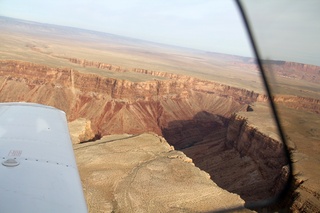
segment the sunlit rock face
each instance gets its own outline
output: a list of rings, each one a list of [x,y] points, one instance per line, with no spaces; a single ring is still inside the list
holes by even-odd
[[[233,113],[243,108],[245,104],[258,100],[264,100],[265,96],[253,92],[191,77],[175,75],[169,75],[170,79],[161,81],[157,80],[142,82],[134,82],[103,77],[97,75],[80,73],[71,69],[58,69],[30,63],[13,61],[0,61],[1,101],[20,101],[35,102],[50,105],[63,110],[67,113],[68,120],[72,121],[78,118],[90,119],[93,130],[102,134],[135,133],[142,133],[150,130],[161,135],[163,129],[168,127],[170,122],[180,120],[190,120],[198,113],[202,111],[221,116],[229,116]]]
[[[42,65],[13,61],[0,61],[0,71],[1,75],[0,80],[1,87],[0,94],[0,101],[4,102],[13,101],[20,101],[35,102],[53,106],[66,111],[69,122],[79,122],[79,117],[90,121],[90,129],[85,123],[84,128],[84,138],[79,137],[83,131],[79,130],[77,142],[88,141],[99,136],[125,133],[135,135],[147,132],[152,132],[164,137],[174,148],[182,151],[193,160],[196,166],[210,174],[212,180],[221,187],[229,191],[240,195],[245,201],[249,202],[270,197],[283,187],[277,185],[275,190],[275,180],[283,176],[283,168],[287,163],[282,151],[281,143],[271,139],[249,126],[242,120],[232,115],[236,112],[247,109],[248,104],[258,101],[267,101],[266,96],[250,91],[181,75],[162,74],[159,72],[145,73],[157,76],[165,75],[166,79],[140,82],[134,82],[104,77],[92,74],[86,74],[70,69],[50,68]],[[115,191],[118,197],[126,196],[121,192]],[[123,204],[119,201],[118,205],[125,209],[127,204]],[[136,69],[136,72],[143,73],[143,70]],[[162,160],[158,167],[166,163]],[[134,189],[137,194],[139,189]]]
[[[98,135],[94,134],[93,130],[92,132],[91,124],[90,120],[87,120],[83,118],[80,118],[68,123],[70,134],[71,140],[73,144],[78,144],[78,143],[91,141],[97,139]]]
[[[175,150],[161,137],[154,134],[146,133],[145,134],[135,135],[126,134],[106,136],[93,143],[86,143],[78,144],[74,146],[75,153],[80,174],[82,180],[88,206],[90,212],[204,212],[208,212],[229,209],[235,207],[240,207],[244,205],[244,201],[237,195],[224,190],[211,181],[210,176],[205,172],[194,166],[191,159],[181,152]]]

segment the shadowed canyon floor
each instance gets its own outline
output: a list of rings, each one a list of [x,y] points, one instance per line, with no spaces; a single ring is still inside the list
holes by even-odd
[[[268,99],[264,94],[258,71],[252,60],[247,58],[173,47],[84,30],[14,20],[0,17],[0,26],[2,30],[0,36],[4,45],[0,46],[0,102],[19,101],[34,102],[53,106],[66,111],[80,172],[90,212],[115,212],[146,211],[183,212],[206,211],[238,205],[270,197],[281,190],[288,175],[287,160],[284,155],[268,105]],[[273,68],[277,82],[271,84],[276,91],[274,99],[279,108],[294,162],[295,185],[297,189],[284,208],[296,211],[320,211],[319,196],[320,185],[318,176],[319,149],[320,76],[319,67],[288,62],[269,62]],[[253,111],[247,111],[249,104]]]
[[[287,178],[282,168],[287,164],[281,143],[271,139],[253,128],[247,125],[245,119],[234,115],[234,112],[244,110],[253,102],[267,100],[265,96],[254,92],[185,76],[177,76],[173,79],[159,81],[155,80],[147,82],[133,82],[108,78],[92,74],[86,74],[67,69],[56,69],[30,63],[11,61],[2,61],[0,71],[2,75],[1,94],[2,101],[31,101],[55,106],[66,111],[69,120],[84,118],[91,123],[84,122],[83,128],[79,128],[76,120],[69,124],[77,128],[82,138],[86,135],[90,136],[113,134],[140,134],[147,131],[151,131],[164,136],[169,143],[188,154],[194,161],[197,166],[209,173],[212,179],[221,187],[227,190],[240,195],[246,202],[250,202],[271,197],[284,186],[275,186],[275,181],[283,176]],[[89,124],[93,130],[86,134],[81,133],[87,129]],[[88,138],[80,140],[91,140]]]

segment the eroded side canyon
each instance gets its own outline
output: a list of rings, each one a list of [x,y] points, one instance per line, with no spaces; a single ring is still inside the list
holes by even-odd
[[[245,110],[250,103],[267,100],[266,96],[246,90],[185,76],[175,76],[162,81],[157,80],[142,82],[134,82],[98,76],[99,75],[81,73],[71,69],[50,68],[42,65],[13,61],[0,61],[0,102],[19,101],[35,102],[53,106],[66,111],[69,122],[81,118],[89,119],[95,135],[127,134],[139,134],[147,132],[153,132],[164,137],[169,143],[189,156],[198,167],[206,171],[211,175],[211,179],[224,189],[238,194],[247,202],[270,197],[283,187],[278,185],[280,179],[285,179],[287,172],[286,167],[287,161],[282,151],[281,143],[264,135],[256,129],[247,125],[244,118],[233,115],[236,111]]]

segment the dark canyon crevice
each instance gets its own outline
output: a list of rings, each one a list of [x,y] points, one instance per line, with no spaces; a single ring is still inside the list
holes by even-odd
[[[210,174],[213,181],[226,190],[237,193],[248,202],[270,197],[282,188],[279,180],[285,179],[287,162],[282,151],[282,144],[275,140],[270,138],[247,124],[245,119],[234,115],[234,113],[247,108],[248,104],[258,101],[267,101],[266,96],[250,91],[190,77],[176,75],[164,81],[155,80],[144,82],[134,82],[98,76],[93,74],[81,73],[75,70],[64,68],[51,68],[43,65],[14,61],[0,61],[0,102],[14,102],[19,101],[34,102],[54,106],[66,112],[69,122],[82,117],[90,120],[93,130],[97,135],[120,134],[124,133],[135,134],[146,132],[153,132],[159,135],[163,135],[169,143],[192,158],[196,165]],[[162,75],[159,71],[153,75]]]
[[[209,173],[213,181],[218,185],[223,188],[240,195],[247,203],[270,198],[281,191],[288,177],[288,162],[285,155],[282,143],[267,136],[247,124],[246,119],[242,117],[234,115],[229,117],[218,116],[204,111],[198,113],[190,120],[183,120],[170,122],[167,128],[163,129],[163,134],[167,141],[176,148],[184,152],[188,157],[192,158],[195,165]]]

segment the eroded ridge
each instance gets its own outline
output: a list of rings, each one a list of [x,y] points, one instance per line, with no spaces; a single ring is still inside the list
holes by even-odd
[[[132,82],[128,80],[121,80],[92,74],[82,73],[72,69],[62,68],[51,68],[46,66],[24,62],[10,61],[1,61],[0,66],[1,101],[24,101],[41,103],[53,106],[66,111],[69,122],[81,118],[89,119],[94,135],[129,134],[140,134],[146,132],[152,132],[165,137],[167,141],[177,149],[181,150],[191,157],[196,165],[210,174],[212,180],[225,189],[238,194],[247,201],[252,201],[271,196],[283,187],[275,184],[276,180],[286,177],[285,166],[287,162],[281,150],[281,143],[269,138],[246,124],[244,120],[232,115],[236,112],[247,109],[248,104],[258,101],[267,101],[266,96],[248,90],[235,88],[230,86],[186,76],[177,76],[162,80],[155,80],[140,82]]]

